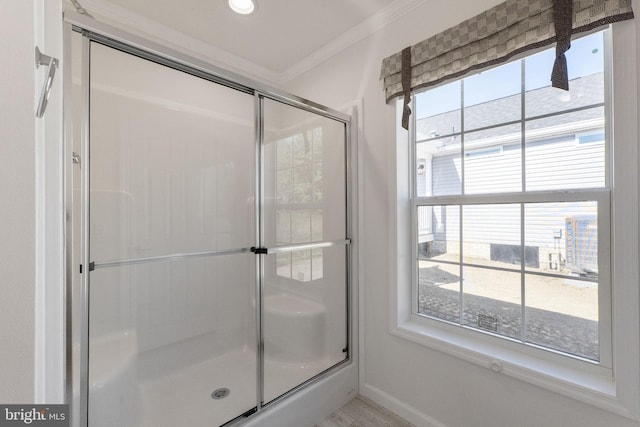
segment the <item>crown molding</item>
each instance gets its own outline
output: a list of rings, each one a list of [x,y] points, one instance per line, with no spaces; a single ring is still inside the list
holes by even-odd
[[[303,74],[332,57],[376,32],[392,22],[426,2],[428,0],[396,0],[366,20],[359,24],[292,66],[280,75],[280,78],[277,83],[284,84]]]
[[[281,78],[281,74],[220,48],[211,45],[148,18],[105,0],[82,0],[82,6],[95,17],[118,28],[184,52],[199,59],[228,70],[251,78],[258,81],[272,85],[277,84]]]
[[[95,16],[116,27],[188,53],[193,56],[220,67],[268,84],[281,86],[307,72],[332,57],[369,36],[429,0],[396,0],[381,10],[316,51],[293,65],[283,72],[277,72],[197,39],[105,0],[82,0],[82,6]],[[67,1],[69,8],[73,6]]]

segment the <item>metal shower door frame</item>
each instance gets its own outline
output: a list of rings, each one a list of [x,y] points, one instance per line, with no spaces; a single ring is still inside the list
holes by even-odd
[[[116,265],[112,262],[96,265],[90,259],[90,205],[89,201],[90,175],[90,49],[93,41],[207,80],[254,96],[256,152],[256,178],[255,199],[256,243],[260,249],[264,243],[264,131],[263,99],[269,99],[343,123],[345,130],[345,205],[346,235],[345,240],[270,248],[270,254],[301,248],[316,248],[344,245],[346,254],[345,290],[346,306],[346,356],[344,360],[290,390],[267,404],[263,404],[264,384],[264,344],[262,324],[265,252],[256,252],[256,296],[257,368],[256,413],[264,407],[274,405],[301,389],[353,362],[353,341],[351,320],[353,260],[351,238],[353,230],[352,223],[354,178],[352,163],[354,159],[351,150],[351,116],[222,69],[177,51],[75,13],[65,13],[65,61],[70,65],[71,51],[71,32],[82,33],[81,130],[81,186],[80,197],[81,245],[80,266],[73,263],[73,223],[79,219],[73,219],[73,169],[78,159],[73,149],[73,116],[70,66],[64,67],[65,179],[64,197],[67,215],[66,234],[66,347],[66,398],[71,407],[73,426],[88,426],[89,366],[89,307],[90,269]],[[170,255],[180,257],[216,255],[212,252]],[[148,262],[150,258],[118,261],[124,264]],[[72,277],[80,267],[81,283],[74,283]],[[73,336],[79,328],[79,342]],[[243,414],[239,414],[238,422],[244,420]],[[79,293],[80,297],[74,300],[74,293]],[[249,248],[235,252],[248,252]]]

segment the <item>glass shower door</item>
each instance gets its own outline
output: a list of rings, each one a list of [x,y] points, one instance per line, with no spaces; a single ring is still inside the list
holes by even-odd
[[[257,383],[256,318],[256,257],[249,249],[256,245],[254,96],[94,42],[90,42],[90,153],[90,176],[89,180],[90,232],[89,320],[88,415],[89,426],[140,426],[221,425],[255,408]]]
[[[267,403],[348,358],[347,307],[347,262],[348,258],[347,221],[346,131],[344,123],[269,99],[263,99],[263,186],[264,190],[263,241],[268,253],[263,256],[263,301],[262,334],[264,345],[264,381],[263,402]]]

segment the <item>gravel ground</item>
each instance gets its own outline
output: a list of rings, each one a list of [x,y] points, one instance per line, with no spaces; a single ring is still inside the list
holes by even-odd
[[[598,343],[598,322],[578,317],[536,308],[526,307],[526,341],[536,344],[594,360],[599,360]],[[521,340],[521,305],[476,295],[464,294],[463,324],[469,326]],[[419,280],[419,313],[458,323],[460,318],[460,297],[459,292],[443,288],[442,285],[459,282],[459,277],[436,267],[420,269]]]

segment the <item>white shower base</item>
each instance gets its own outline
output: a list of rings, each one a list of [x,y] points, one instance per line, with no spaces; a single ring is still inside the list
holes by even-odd
[[[228,354],[192,365],[153,380],[144,382],[139,385],[139,416],[136,426],[218,426],[255,407],[256,394],[255,355],[253,351],[239,350]],[[213,391],[222,387],[230,389],[230,394],[223,399],[215,400],[211,397]]]
[[[199,362],[147,380],[137,379],[138,383],[132,387],[138,390],[129,402],[123,402],[119,395],[123,391],[117,387],[108,387],[109,381],[100,381],[104,385],[91,388],[90,425],[103,426],[173,427],[178,426],[209,427],[221,425],[254,408],[256,400],[256,376],[255,353],[248,349],[239,349],[216,358]],[[267,359],[265,363],[265,386],[264,401],[268,402],[319,373],[342,361],[325,359],[302,365],[278,363]],[[230,395],[217,401],[211,397],[212,392],[219,388],[230,388]],[[120,400],[118,413],[113,413],[114,408],[100,407],[102,402],[112,402]],[[137,377],[133,367],[123,374],[131,381],[135,381]]]

